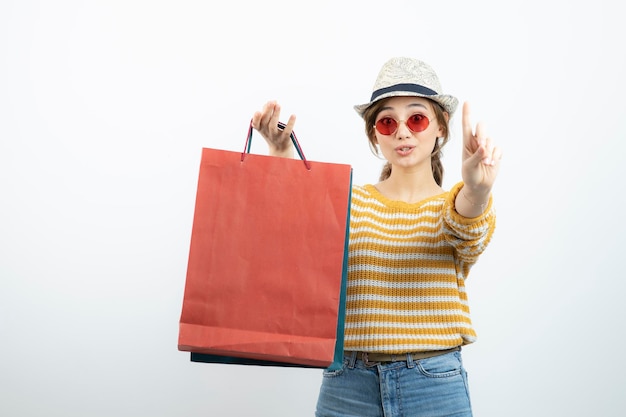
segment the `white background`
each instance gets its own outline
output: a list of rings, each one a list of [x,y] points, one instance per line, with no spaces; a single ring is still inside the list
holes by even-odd
[[[249,117],[270,98],[284,105],[283,121],[293,112],[297,114],[296,132],[308,159],[352,164],[355,183],[375,182],[382,163],[369,152],[361,122],[351,106],[367,101],[380,66],[391,56],[404,55],[426,60],[438,71],[444,90],[472,103],[474,121],[482,120],[505,154],[494,194],[499,222],[493,242],[472,272],[468,285],[479,342],[463,350],[476,417],[555,416],[622,416],[626,413],[624,343],[624,176],[626,35],[616,1],[594,1],[312,1],[69,1],[3,0],[0,9],[0,416],[313,416],[322,371],[194,364],[176,347],[201,147],[242,151]],[[445,150],[446,189],[460,179],[460,113],[453,120],[453,139]],[[258,136],[253,152],[267,152]]]

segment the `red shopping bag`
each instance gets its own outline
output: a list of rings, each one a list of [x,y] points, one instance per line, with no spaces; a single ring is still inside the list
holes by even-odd
[[[347,266],[347,236],[352,170],[349,165],[307,161],[294,134],[291,138],[302,160],[249,154],[252,129],[250,125],[244,153],[203,148],[200,168],[178,342],[178,350],[192,352],[192,361],[331,368],[340,364],[343,352],[343,330],[345,306],[345,285]]]

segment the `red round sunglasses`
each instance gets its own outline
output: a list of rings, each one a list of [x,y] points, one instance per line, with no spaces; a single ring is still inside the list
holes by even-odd
[[[389,116],[385,116],[375,122],[375,127],[378,132],[383,135],[392,135],[397,131],[399,124],[403,121],[398,121]],[[430,121],[424,114],[417,113],[410,116],[405,122],[409,130],[415,133],[422,132],[428,128]]]

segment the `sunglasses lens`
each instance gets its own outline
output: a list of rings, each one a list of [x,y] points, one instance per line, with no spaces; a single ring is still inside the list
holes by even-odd
[[[429,125],[429,119],[425,116],[421,114],[414,114],[407,120],[407,125],[411,131],[416,132],[421,132],[425,130]]]
[[[391,135],[396,131],[397,127],[397,121],[390,117],[384,117],[377,121],[375,125],[376,129],[380,134],[385,135]]]
[[[425,116],[421,114],[414,114],[408,119],[406,123],[408,127],[411,131],[416,133],[421,132],[427,129],[429,125],[429,119]],[[394,119],[390,117],[383,117],[375,123],[376,130],[383,135],[391,135],[395,133],[398,127],[398,122]]]

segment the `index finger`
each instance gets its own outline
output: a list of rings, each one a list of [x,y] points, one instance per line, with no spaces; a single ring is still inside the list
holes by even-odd
[[[287,123],[279,122],[279,129],[283,130],[287,135],[290,135],[293,131],[296,119],[296,116],[292,114],[289,118]]]
[[[464,102],[462,112],[462,128],[464,141],[467,145],[469,141],[473,136],[472,126],[469,115],[470,115],[470,107],[468,102]]]

